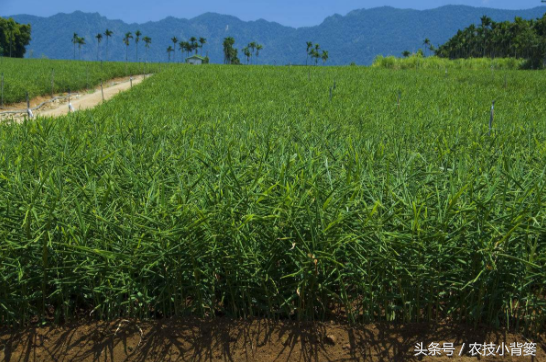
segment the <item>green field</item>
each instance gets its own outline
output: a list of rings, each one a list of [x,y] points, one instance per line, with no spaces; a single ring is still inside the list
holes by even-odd
[[[406,58],[397,58],[393,56],[384,57],[378,55],[371,67],[378,68],[400,70],[412,69],[413,70],[417,69],[442,70],[452,69],[465,70],[491,70],[495,71],[502,70],[517,70],[525,67],[527,63],[525,59],[506,58],[497,58],[493,59],[487,58],[465,58],[452,60],[445,58],[440,58],[435,56],[425,57],[414,55]]]
[[[113,78],[146,73],[154,73],[169,65],[141,63],[95,62],[36,59],[17,59],[0,57],[0,74],[4,74],[4,105],[25,101],[27,92],[31,98],[38,96],[51,95],[52,89],[52,76],[54,81],[53,86],[53,92],[58,93],[81,90],[98,85],[101,80],[106,81]]]
[[[91,314],[96,318],[180,316],[184,315],[321,319],[337,316],[355,322],[449,320],[538,331],[545,328],[546,313],[546,104],[542,99],[546,89],[546,73],[519,71],[495,72],[427,70],[397,71],[356,67],[293,67],[179,66],[164,70],[98,108],[56,119],[38,119],[19,124],[0,124],[0,322],[23,323],[34,317],[53,317],[58,321]],[[493,134],[488,135],[491,101],[496,101]]]

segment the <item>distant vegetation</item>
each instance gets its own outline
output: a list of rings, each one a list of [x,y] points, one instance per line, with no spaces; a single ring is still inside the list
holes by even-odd
[[[225,37],[223,44],[224,60],[224,64],[236,64],[234,65],[240,64],[240,60],[238,57],[238,50],[234,47],[235,41],[236,40],[232,37],[227,37],[226,39]]]
[[[174,46],[167,46],[168,62],[171,62],[171,53],[173,53],[172,62],[176,62],[176,48],[178,44],[181,56],[180,62],[184,62],[184,52],[188,58],[193,51],[196,55],[199,53],[199,49],[202,49],[207,42],[207,39],[203,37],[197,38],[194,36],[190,37],[189,41],[181,41],[179,42],[178,38],[175,36],[170,39]]]
[[[242,51],[244,55],[247,59],[247,64],[252,64],[254,57],[258,58],[261,50],[263,49],[263,45],[259,44],[258,43],[253,41],[243,48]]]
[[[18,22],[32,24],[33,40],[27,49],[36,57],[44,55],[50,58],[73,59],[73,48],[68,42],[75,31],[89,43],[81,48],[81,57],[85,60],[95,60],[97,55],[95,35],[107,28],[116,34],[109,39],[108,56],[104,55],[106,39],[101,40],[101,59],[123,61],[126,54],[126,47],[122,40],[124,34],[138,30],[153,39],[146,59],[139,43],[139,57],[152,62],[165,62],[174,57],[178,63],[181,59],[179,44],[180,40],[188,41],[191,36],[202,37],[208,39],[202,54],[208,53],[212,63],[224,63],[223,41],[227,36],[237,40],[235,46],[241,62],[247,62],[240,50],[253,41],[265,46],[259,56],[259,64],[305,64],[307,60],[315,64],[315,59],[308,59],[304,44],[311,39],[329,52],[328,65],[348,65],[352,62],[361,65],[371,65],[377,54],[398,56],[405,50],[415,52],[421,47],[426,36],[435,47],[444,43],[459,30],[480,22],[480,17],[485,14],[496,22],[511,21],[517,16],[527,19],[535,19],[544,15],[546,7],[519,11],[477,8],[465,6],[446,6],[436,9],[419,11],[386,7],[353,11],[344,16],[332,16],[325,19],[320,25],[297,29],[266,21],[246,22],[231,16],[209,13],[190,19],[178,19],[172,18],[136,25],[108,19],[98,14],[83,13],[61,14],[46,18],[24,15],[13,17]],[[136,44],[131,40],[128,58],[133,62],[136,52]],[[170,40],[175,35],[179,40],[174,45]],[[169,45],[173,47],[174,52],[165,52]],[[426,55],[433,54],[427,48]]]
[[[19,24],[11,18],[8,19],[0,18],[0,55],[6,57],[23,58],[26,52],[26,47],[29,43],[31,39],[31,24]]]
[[[207,38],[201,37],[198,40],[196,37],[192,37],[187,41],[179,41],[177,37],[173,37],[169,40],[173,43],[173,46],[168,45],[167,50],[168,57],[167,61],[170,62],[172,53],[172,60],[176,62],[176,47],[179,46],[181,57],[181,62],[185,61],[183,57],[185,51],[186,57],[188,57],[194,51],[196,55],[207,42]],[[138,29],[134,34],[131,32],[126,32],[122,39],[123,43],[125,46],[125,61],[129,62],[129,49],[132,40],[134,40],[135,48],[135,61],[140,61],[139,52],[139,44],[141,39],[144,43],[146,52],[145,60],[148,61],[148,51],[152,43],[152,38],[148,36],[143,36],[143,33]],[[100,47],[103,37],[106,37],[106,55],[108,58],[108,40],[114,35],[113,31],[106,29],[105,33],[99,33],[95,35],[97,42],[97,60],[100,60]],[[77,33],[73,33],[72,42],[74,46],[74,59],[76,59],[76,44],[80,52],[79,58],[81,61],[81,46],[86,45],[85,38],[79,37]],[[259,50],[263,49],[263,45],[259,45],[257,56],[259,55]],[[208,56],[204,58],[206,63],[208,63]],[[257,43],[252,43],[255,48]]]
[[[456,59],[452,60],[444,58],[434,57],[425,57],[417,53],[403,58],[399,58],[392,56],[388,57],[378,56],[372,65],[374,68],[397,69],[458,69],[481,70],[488,70],[492,69],[501,70],[512,70],[521,69],[525,63],[525,59],[505,58],[498,58],[494,59],[484,58],[462,59]]]
[[[320,51],[321,49],[319,44],[314,44],[313,46],[313,42],[307,42],[306,44],[307,48],[307,52],[306,65],[308,65],[308,61],[310,57],[312,59],[315,61],[315,65],[318,65],[319,59],[322,59],[325,64],[328,59],[329,59],[329,52],[326,50],[322,50],[322,54]]]
[[[456,35],[449,40],[435,51],[436,55],[440,57],[453,59],[470,58],[503,58],[512,57],[518,59],[526,59],[529,67],[542,67],[546,58],[546,14],[541,19],[533,20],[525,20],[517,16],[514,21],[496,22],[484,15],[479,26],[471,25],[463,30],[459,30]]]

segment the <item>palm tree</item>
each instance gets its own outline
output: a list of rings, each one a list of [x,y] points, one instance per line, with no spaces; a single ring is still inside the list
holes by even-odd
[[[98,33],[95,37],[97,40],[97,62],[99,59],[99,55],[100,45],[101,40],[102,42],[103,35],[100,33]]]
[[[172,46],[170,46],[167,48],[168,58],[168,62],[170,62],[171,52],[175,51],[174,50]]]
[[[430,39],[426,38],[424,41],[425,48],[428,47],[429,47],[429,51],[430,49],[431,42]]]
[[[74,52],[73,57],[75,61],[76,58],[76,44],[78,44],[78,39],[79,37],[77,33],[74,33],[73,36],[72,41],[74,48]]]
[[[106,60],[108,60],[108,40],[113,34],[113,32],[108,29],[107,28],[104,34],[106,38]]]
[[[312,57],[315,58],[315,67],[318,63],[318,61],[320,57],[319,49],[320,51],[320,46],[319,44],[315,44],[315,48],[313,50]]]
[[[178,39],[176,37],[172,37],[174,38],[171,38],[171,40],[173,43],[173,47],[172,49],[174,50],[172,50],[174,54],[173,53],[173,60],[175,59],[174,55],[175,55],[176,43],[177,45]]]
[[[81,47],[86,44],[85,41],[86,40],[82,37],[78,37],[77,40],[78,47],[79,51],[79,57],[81,61]]]
[[[193,49],[192,44],[189,42],[183,42],[183,46],[184,50],[186,53],[186,57],[190,57],[189,56]]]
[[[196,55],[198,52],[198,46],[197,39],[195,37],[191,37],[190,39],[191,49],[194,50],[195,50]]]
[[[202,47],[207,43],[207,39],[202,37],[199,38],[200,48],[204,48]]]
[[[251,53],[248,46],[246,48],[245,46],[242,50],[243,55],[247,58],[247,65],[248,65],[250,61]]]
[[[137,30],[135,33],[135,37],[136,51],[136,59],[137,63],[139,61],[138,54],[138,44],[140,40],[140,36],[143,34],[139,31],[141,30]]]
[[[481,24],[482,28],[486,28],[492,25],[492,19],[485,15],[480,18],[481,22]]]
[[[311,42],[306,42],[307,48],[307,52],[306,65],[308,65],[308,60],[310,53],[310,51],[313,47],[313,43]]]
[[[146,36],[142,38],[145,44],[146,52],[146,60],[148,60],[148,50],[152,41],[152,39],[150,37]]]
[[[181,58],[183,58],[183,53],[185,52],[187,55],[187,46],[185,41],[180,41],[178,44],[180,52],[181,52]]]
[[[257,46],[257,43],[256,42],[252,42],[248,45],[249,49],[250,47],[251,53],[253,55]],[[252,62],[252,56],[251,57],[251,64]]]
[[[257,44],[256,49],[256,56],[258,59],[261,50],[263,50],[263,45],[259,44]]]
[[[235,43],[235,39],[232,37],[226,37],[223,42],[224,62],[226,64],[239,64],[239,60],[237,56],[237,52],[239,52],[233,46]]]
[[[132,33],[131,32],[127,32],[125,35],[125,38],[124,36],[123,41],[126,46],[126,63],[128,59],[128,47],[130,43],[130,39],[133,39]]]
[[[483,35],[482,50],[483,48],[483,57],[485,57],[487,48],[487,40],[489,31],[489,27],[493,24],[492,19],[485,15],[480,18],[481,22],[481,27]]]
[[[329,55],[328,51],[324,50],[321,57],[324,63],[326,63],[327,59],[328,61]]]
[[[180,41],[178,44],[181,55],[181,62],[183,59],[183,55],[185,51],[187,55],[186,46],[186,42],[184,41]]]
[[[309,54],[312,59],[315,59],[315,66],[316,64],[316,58],[318,57],[318,53],[314,48],[312,49],[311,49]]]

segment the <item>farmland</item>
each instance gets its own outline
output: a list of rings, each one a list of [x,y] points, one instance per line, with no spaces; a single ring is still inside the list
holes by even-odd
[[[497,58],[493,59],[485,58],[465,58],[452,60],[444,58],[440,58],[435,56],[425,57],[414,55],[405,58],[397,58],[393,56],[384,57],[379,55],[374,61],[371,67],[378,68],[399,70],[414,69],[419,69],[424,70],[428,69],[441,70],[455,69],[462,70],[478,70],[485,71],[489,70],[496,71],[516,70],[524,68],[527,64],[524,59],[506,58]]]
[[[102,81],[106,81],[113,78],[122,77],[131,75],[156,72],[166,65],[142,63],[101,62],[78,62],[59,60],[35,59],[15,59],[3,57],[0,60],[0,71],[4,76],[4,105],[24,101],[28,92],[30,98],[52,94],[52,76],[54,81],[53,88],[53,93],[60,93],[80,90],[96,86]]]
[[[543,195],[546,181],[546,104],[540,100],[546,89],[544,72],[513,71],[423,70],[398,71],[355,67],[175,67],[161,72],[95,109],[59,118],[0,125],[0,321],[21,324],[37,316],[58,321],[76,318],[82,310],[96,318],[185,316],[211,317],[216,315],[322,320],[337,316],[353,322],[397,322],[450,320],[535,331],[543,330],[546,317],[546,202]],[[493,128],[489,136],[490,106],[496,100]]]

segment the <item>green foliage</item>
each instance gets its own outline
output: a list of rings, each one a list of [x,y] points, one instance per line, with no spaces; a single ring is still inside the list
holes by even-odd
[[[498,23],[485,16],[481,17],[481,26],[470,25],[467,29],[461,30],[445,44],[436,51],[437,56],[455,59],[462,58],[483,57],[494,58],[511,57],[528,60],[527,67],[541,68],[546,57],[546,14],[540,19],[527,21],[517,16],[513,23],[508,21]]]
[[[11,18],[8,19],[0,18],[0,56],[8,57],[23,58],[26,52],[26,46],[30,43],[31,37],[31,24],[20,24],[16,22]]]
[[[239,65],[240,61],[238,57],[238,51],[235,47],[234,49],[235,39],[232,37],[227,37],[226,39],[225,37],[223,44],[224,60],[224,64]],[[244,55],[246,56],[245,52]]]
[[[247,58],[247,64],[252,64],[254,56],[255,58],[259,57],[261,49],[262,51],[263,49],[263,45],[253,41],[254,42],[251,42],[245,47],[242,50],[243,55]]]
[[[308,60],[310,56],[310,58],[315,60],[315,65],[318,65],[319,60],[322,59],[325,64],[328,59],[329,59],[329,52],[325,50],[321,53],[320,52],[321,49],[319,44],[317,44],[313,45],[312,42],[306,42],[307,48],[307,58]],[[306,61],[306,66],[307,64],[307,60]]]
[[[31,97],[51,94],[51,84],[52,70],[54,70],[54,93],[65,92],[70,88],[73,92],[88,87],[93,87],[99,84],[101,79],[105,81],[113,78],[127,76],[132,74],[155,73],[160,69],[160,65],[156,64],[104,62],[91,62],[67,61],[40,59],[15,59],[3,58],[1,62],[1,68],[4,75],[4,100],[6,104],[25,101],[27,91]]]
[[[523,68],[526,63],[523,59],[508,58],[504,59],[502,58],[490,59],[486,58],[462,59],[451,60],[437,57],[430,57],[424,58],[420,53],[403,58],[377,56],[372,66],[374,68],[397,69],[433,69],[437,70],[448,69],[488,70],[515,70]]]
[[[546,158],[546,104],[539,100],[546,88],[544,72],[509,71],[499,73],[452,70],[446,78],[443,70],[397,72],[359,67],[197,67],[175,65],[97,108],[55,119],[42,119],[0,126],[0,317],[4,325],[51,313],[59,321],[74,318],[83,310],[97,318],[231,315],[235,317],[267,316],[272,318],[325,319],[339,312],[350,321],[433,321],[443,318],[466,323],[501,325],[534,331],[543,329],[546,316],[546,206],[544,197]],[[492,137],[487,136],[491,100],[496,100],[496,115]],[[337,84],[330,102],[328,91],[335,80]]]

